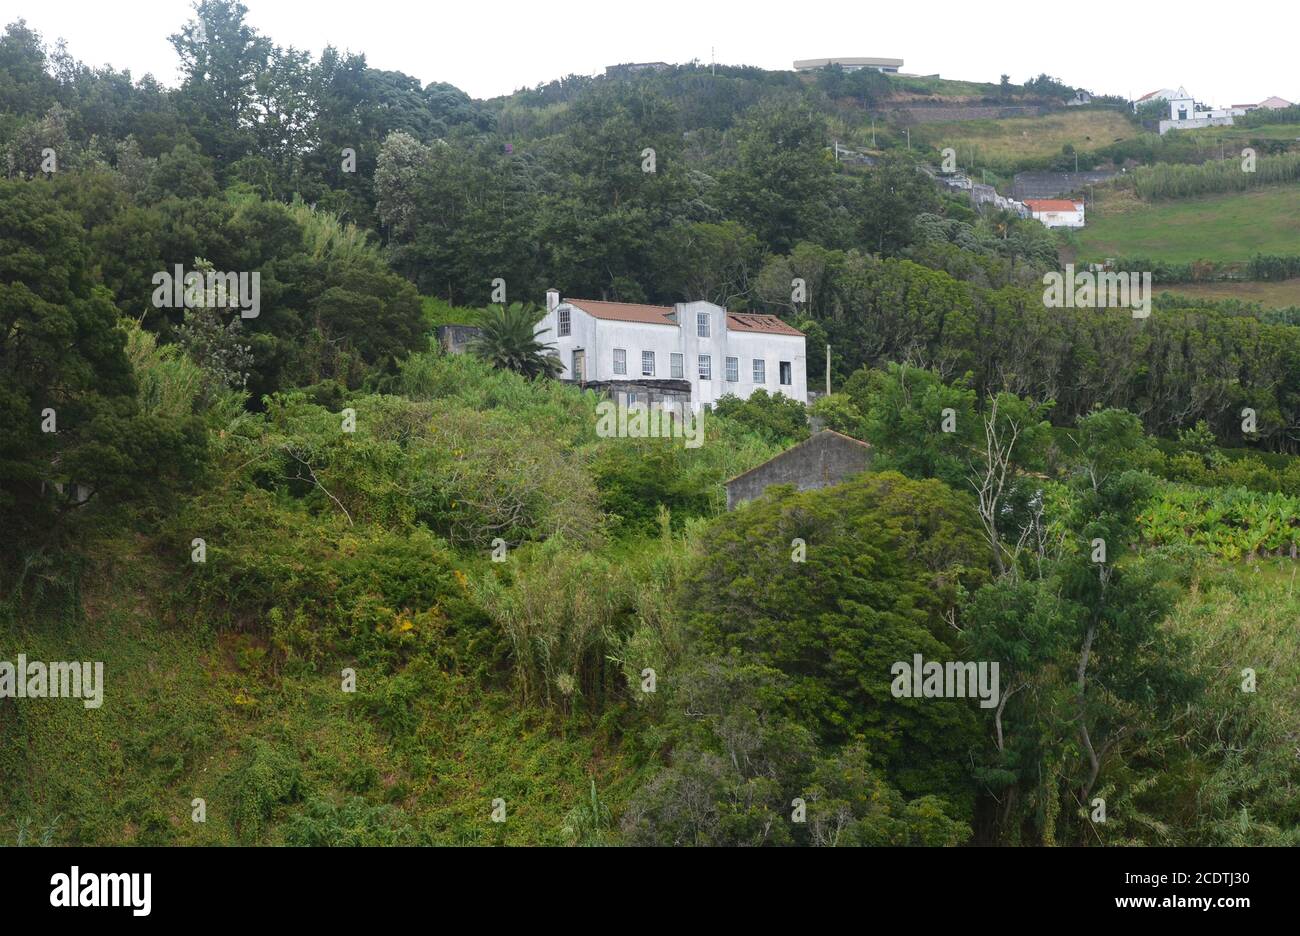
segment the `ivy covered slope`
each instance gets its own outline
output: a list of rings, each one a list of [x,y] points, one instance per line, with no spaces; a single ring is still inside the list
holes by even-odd
[[[162,510],[128,502],[74,518],[77,553],[46,554],[20,606],[7,605],[4,658],[105,660],[105,702],[99,709],[4,704],[4,813],[12,823],[53,830],[58,842],[563,842],[567,810],[589,800],[593,780],[602,801],[625,794],[645,764],[626,755],[618,722],[596,718],[629,705],[628,683],[611,659],[655,630],[677,572],[680,535],[607,511],[606,504],[636,497],[633,465],[594,436],[594,398],[551,382],[535,382],[473,361],[422,353],[406,359],[387,394],[354,394],[355,433],[340,432],[342,415],[296,391],[270,397],[262,413],[245,412],[229,390],[202,405],[203,370],[171,346],[159,347],[135,326],[121,326],[143,411],[162,420],[199,409],[210,443],[200,478]],[[776,451],[743,426],[718,419],[702,448],[646,446],[667,472],[697,478],[701,494],[665,492],[658,503],[680,523],[718,508],[719,482]],[[497,797],[507,800],[510,823],[484,822]],[[498,536],[511,543],[509,563],[491,563],[491,546]],[[207,801],[208,822],[190,821],[194,797]],[[343,669],[355,671],[357,692],[342,692]],[[194,539],[203,539],[203,562],[194,562]]]

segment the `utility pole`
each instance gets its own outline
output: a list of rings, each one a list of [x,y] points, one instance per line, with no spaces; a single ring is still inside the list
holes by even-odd
[[[873,116],[872,121],[872,145],[873,149],[876,148],[876,136],[875,119]]]
[[[826,346],[826,370],[825,379],[826,393],[829,397],[831,393],[831,346],[828,342]]]
[[[713,76],[716,76],[716,60],[715,47],[711,46],[711,72]]]
[[[907,149],[910,150],[910,127],[906,128],[907,142]]]

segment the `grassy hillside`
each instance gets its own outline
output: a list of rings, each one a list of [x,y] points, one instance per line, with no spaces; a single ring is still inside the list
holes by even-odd
[[[912,128],[912,139],[939,149],[950,146],[956,149],[960,163],[1006,169],[1028,160],[1059,155],[1067,143],[1080,152],[1097,150],[1118,140],[1130,138],[1138,134],[1137,126],[1116,111],[1086,109],[1049,114],[1044,116],[934,123]]]
[[[1180,263],[1210,258],[1223,262],[1244,262],[1257,253],[1283,255],[1295,253],[1300,242],[1300,185],[1287,185],[1249,192],[1218,195],[1153,204],[1129,203],[1121,210],[1103,208],[1089,216],[1087,227],[1073,235],[1081,261],[1107,257],[1138,256]]]
[[[259,635],[195,631],[137,596],[155,593],[160,571],[146,556],[106,552],[93,563],[86,620],[71,625],[23,629],[8,635],[31,659],[105,660],[105,703],[89,712],[76,700],[47,700],[27,706],[0,705],[0,732],[8,739],[0,756],[6,840],[15,825],[40,833],[49,828],[61,844],[411,844],[563,843],[563,817],[589,794],[593,779],[603,796],[626,775],[616,751],[543,709],[518,707],[509,692],[486,689],[476,680],[427,665],[392,676],[359,666],[357,693],[341,692],[340,666],[284,671]],[[499,796],[507,801],[508,822],[490,822],[491,802]],[[206,800],[206,822],[193,822],[191,801]]]
[[[0,659],[102,661],[103,705],[89,710],[76,699],[0,700],[0,834],[5,842],[46,839],[57,844],[565,844],[571,810],[599,805],[582,841],[599,840],[603,822],[645,778],[645,747],[626,744],[623,732],[640,718],[617,659],[634,643],[642,661],[654,643],[636,627],[659,620],[655,609],[669,585],[663,563],[684,551],[681,539],[637,533],[636,497],[653,524],[656,495],[680,508],[679,517],[721,510],[721,480],[763,461],[774,449],[721,417],[707,424],[713,443],[691,451],[672,439],[631,449],[593,436],[592,394],[495,371],[468,358],[419,355],[406,361],[396,396],[357,396],[358,431],[341,434],[335,415],[296,394],[276,401],[267,415],[237,415],[218,430],[220,456],[201,493],[168,514],[163,531],[134,533],[135,521],[118,517],[82,542],[84,563],[67,573],[72,590],[33,601],[27,613],[0,622]],[[530,516],[555,533],[545,553],[514,545],[505,564],[489,559],[492,534],[526,537]],[[310,458],[321,489],[300,488],[281,458]],[[684,488],[645,494],[646,459]],[[194,564],[187,545],[196,529],[207,539],[206,562]],[[503,510],[517,527],[479,528],[495,510]],[[462,518],[442,525],[423,511],[450,511]],[[491,821],[495,799],[505,800],[507,822]],[[195,798],[206,802],[206,822],[192,820]],[[355,671],[355,693],[343,689],[343,670]],[[442,479],[430,459],[440,462],[460,480]],[[171,359],[159,351],[147,367],[160,368]],[[595,588],[609,603],[583,603]],[[580,643],[566,628],[586,629]]]
[[[1300,124],[1267,124],[1253,127],[1237,126],[1212,127],[1186,131],[1179,131],[1202,141],[1244,142],[1254,140],[1300,141]]]
[[[1171,803],[1176,821],[1186,823],[1196,841],[1222,845],[1295,844],[1296,803],[1300,801],[1296,784],[1296,742],[1300,735],[1300,659],[1294,650],[1300,638],[1300,599],[1295,561],[1269,560],[1245,564],[1211,565],[1198,569],[1187,596],[1164,625],[1187,639],[1193,665],[1206,676],[1206,696],[1182,728],[1182,746],[1154,750],[1155,762],[1170,770],[1192,758],[1199,762],[1198,787],[1193,795],[1164,779],[1139,795],[1138,799]],[[1291,820],[1249,828],[1251,817],[1270,810]],[[1243,669],[1253,669],[1259,684],[1254,692],[1242,691]]]
[[[997,83],[958,80],[921,76],[910,76],[890,75],[889,85],[893,98],[900,100],[912,97],[940,98],[961,101],[997,95],[1000,89]]]
[[[1060,102],[1074,92],[1045,73],[1021,86],[691,64],[612,78],[572,75],[489,102],[330,54],[317,63],[255,32],[234,0],[206,0],[177,39],[181,81],[166,90],[74,64],[17,23],[0,36],[0,146],[8,156],[0,191],[0,628],[0,844],[147,845],[1023,845],[1300,843],[1300,598],[1295,591],[1300,535],[1300,312],[1160,297],[1145,321],[1121,309],[1045,308],[1041,285],[1059,250],[1233,261],[1259,251],[1296,254],[1300,174],[1272,175],[1272,150],[1242,189],[1230,139],[1139,133],[1122,103],[1024,118],[921,125],[909,105]],[[683,431],[639,408],[614,421],[600,393],[548,378],[532,323],[511,307],[472,309],[499,275],[514,302],[540,302],[547,288],[629,302],[700,300],[783,317],[803,333],[812,385],[828,367],[837,392],[809,403],[780,393],[723,398]],[[915,165],[949,145],[979,179],[1037,166],[1154,165],[1102,187],[1091,229],[1065,234],[942,196]],[[870,442],[870,469],[821,490],[779,485],[729,511],[724,483],[808,438],[812,422]],[[155,302],[154,274],[184,260],[217,271],[262,271],[262,312],[247,320],[215,299]],[[894,668],[918,659],[996,663],[1000,689],[899,695]],[[50,696],[39,675],[12,692],[19,658],[101,664],[102,707]],[[430,331],[449,321],[482,325],[481,356],[442,354]],[[279,103],[294,145],[239,118]],[[1297,257],[1259,257],[1251,275],[1300,276]],[[836,159],[831,142],[878,151],[870,165]],[[813,479],[815,443],[782,463]],[[1150,260],[1164,283],[1207,274]],[[356,149],[357,172],[337,172],[340,140]],[[233,79],[220,103],[210,95],[212,68]],[[58,152],[58,173],[36,159],[47,142]]]
[[[1189,283],[1169,287],[1169,291],[1175,294],[1200,299],[1228,299],[1259,303],[1267,308],[1283,308],[1300,306],[1300,278],[1293,278],[1276,282],[1249,281],[1239,282]]]

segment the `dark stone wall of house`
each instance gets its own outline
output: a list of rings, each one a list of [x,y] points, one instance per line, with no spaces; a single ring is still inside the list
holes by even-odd
[[[436,327],[436,334],[437,340],[443,349],[445,353],[459,354],[467,352],[469,343],[480,334],[481,330],[476,326],[453,324]]]
[[[1055,198],[1082,191],[1089,185],[1103,183],[1119,174],[1113,171],[1083,171],[1079,172],[1019,172],[1013,178],[1012,197],[1022,201],[1027,198]]]
[[[740,504],[758,497],[769,486],[779,484],[794,484],[798,490],[818,489],[839,483],[869,468],[872,454],[870,447],[831,432],[822,432],[747,473],[727,483],[727,508],[733,509]]]
[[[689,381],[674,379],[645,379],[634,380],[588,381],[582,384],[584,388],[598,391],[617,403],[625,404],[629,393],[635,393],[638,403],[654,405],[671,405],[679,409],[683,407],[689,408],[691,403],[691,386]]]

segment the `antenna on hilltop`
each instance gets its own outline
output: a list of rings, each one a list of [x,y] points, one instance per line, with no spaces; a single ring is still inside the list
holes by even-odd
[[[711,74],[716,77],[716,62],[715,47],[711,46]]]

